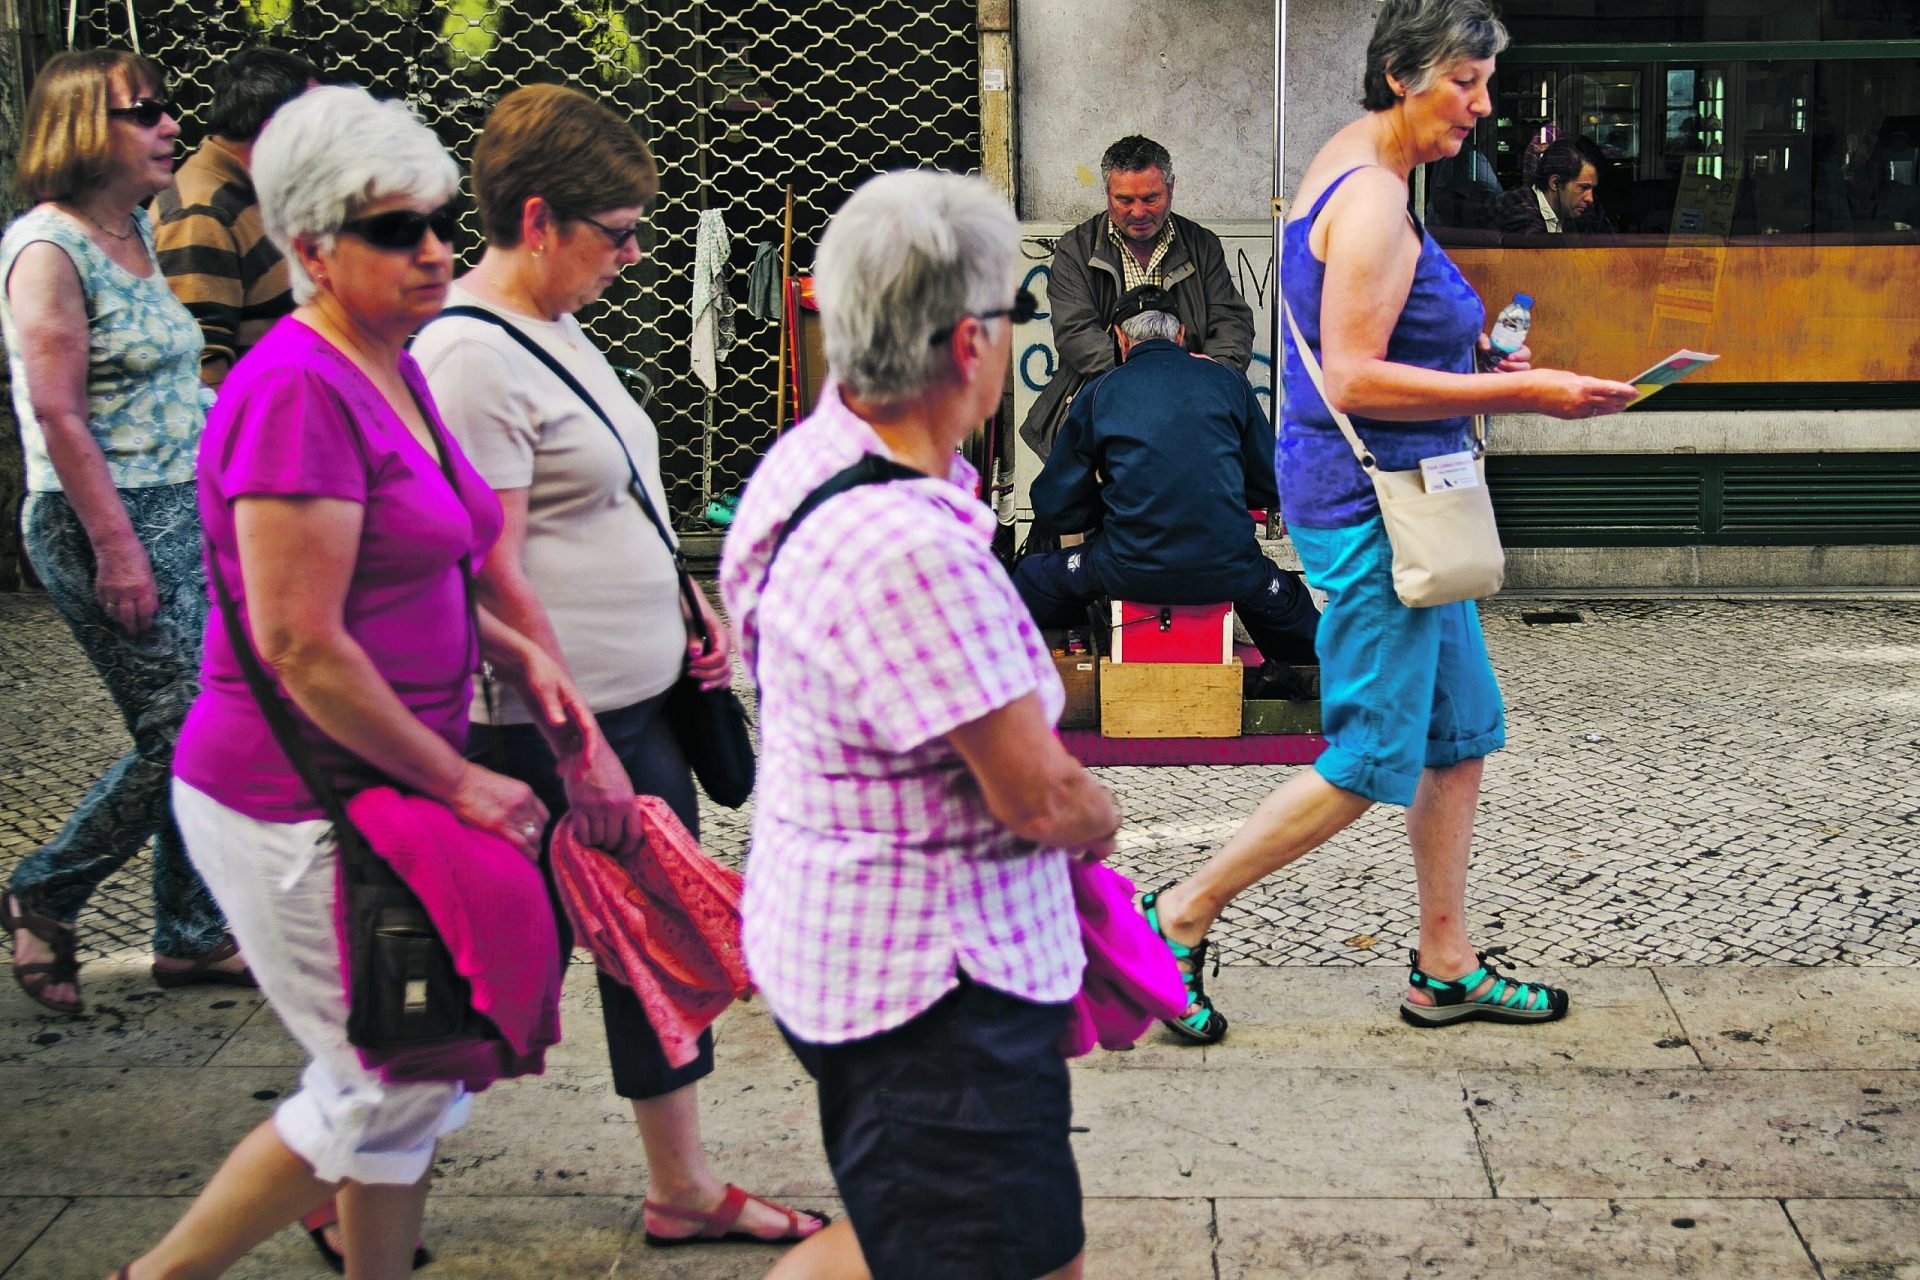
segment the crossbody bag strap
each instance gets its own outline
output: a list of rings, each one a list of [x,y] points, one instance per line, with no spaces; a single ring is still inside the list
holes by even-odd
[[[1332,405],[1325,388],[1323,372],[1317,357],[1303,335],[1289,303],[1282,298],[1283,309],[1296,349],[1313,385],[1364,469],[1371,475],[1378,469],[1375,460],[1358,435],[1349,416]],[[1486,447],[1486,427],[1484,415],[1476,414],[1472,416],[1472,429],[1476,455],[1484,454]]]
[[[860,459],[831,476],[805,495],[787,519],[770,552],[761,578],[760,593],[764,597],[774,563],[783,548],[802,523],[830,499],[853,488],[876,483],[928,478],[927,474],[878,454],[863,454]]]
[[[806,495],[793,511],[776,540],[768,559],[766,572],[770,574],[772,565],[780,551],[802,523],[828,500],[851,489],[869,484],[928,478],[927,474],[878,454],[864,454],[859,460],[836,473]]]
[[[457,317],[477,320],[499,327],[559,379],[605,426],[620,449],[629,469],[631,493],[667,548],[674,564],[681,593],[686,602],[692,626],[704,649],[711,647],[712,640],[697,598],[697,589],[685,567],[680,548],[653,504],[626,443],[609,417],[573,374],[539,343],[507,319],[488,309],[465,305],[455,305],[443,309],[436,318]]]
[[[206,558],[231,648],[244,680],[277,745],[334,826],[341,858],[354,866],[376,857],[349,819],[340,796],[312,756],[281,696],[257,655],[239,613],[238,607],[220,568],[218,553],[210,540],[206,544]]]

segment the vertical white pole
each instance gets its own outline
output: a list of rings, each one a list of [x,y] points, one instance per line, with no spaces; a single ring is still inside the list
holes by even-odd
[[[1281,402],[1284,341],[1281,320],[1282,257],[1287,206],[1284,189],[1286,142],[1286,88],[1288,0],[1274,0],[1273,114],[1274,136],[1271,214],[1273,222],[1273,267],[1269,297],[1270,322],[1269,329],[1273,366],[1271,411],[1277,420]]]

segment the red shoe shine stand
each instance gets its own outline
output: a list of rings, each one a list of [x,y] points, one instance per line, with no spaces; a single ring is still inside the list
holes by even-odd
[[[1128,601],[1114,601],[1113,606],[1111,655],[1114,662],[1201,663],[1213,664],[1231,662],[1234,657],[1231,604],[1162,606]]]

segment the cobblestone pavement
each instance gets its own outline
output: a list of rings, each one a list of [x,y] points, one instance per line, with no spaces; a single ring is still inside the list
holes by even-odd
[[[1484,608],[1487,640],[1508,700],[1510,748],[1490,760],[1471,889],[1472,922],[1481,945],[1508,944],[1514,960],[1565,966],[1842,964],[1920,966],[1920,901],[1905,873],[1920,843],[1920,604],[1910,602],[1500,601]],[[43,598],[0,595],[0,873],[56,830],[76,800],[128,741],[102,688]],[[1377,809],[1326,847],[1243,895],[1215,932],[1227,964],[1400,965],[1415,928],[1413,873],[1397,810]],[[1107,768],[1128,817],[1117,865],[1147,886],[1184,873],[1220,844],[1290,767]],[[80,923],[95,954],[144,944],[149,906],[144,864],[131,864],[106,885]],[[706,814],[708,846],[725,858],[743,852],[748,812]],[[1530,623],[1529,613],[1577,612],[1578,623]]]

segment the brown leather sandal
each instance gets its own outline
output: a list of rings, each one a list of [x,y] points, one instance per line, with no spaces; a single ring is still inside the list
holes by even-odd
[[[729,1243],[781,1244],[802,1241],[830,1224],[829,1216],[811,1211],[796,1210],[744,1191],[736,1185],[728,1184],[722,1201],[713,1211],[704,1212],[643,1200],[643,1209],[667,1217],[701,1224],[700,1230],[685,1236],[665,1236],[649,1231],[645,1232],[645,1241],[649,1246],[664,1247],[694,1244]],[[787,1216],[787,1230],[774,1235],[763,1236],[734,1228],[748,1201],[755,1201]],[[803,1217],[817,1223],[810,1229],[803,1229]]]
[[[170,989],[203,984],[224,985],[257,989],[258,982],[248,969],[236,972],[223,970],[214,967],[238,955],[238,944],[230,935],[219,945],[187,964],[178,966],[164,966],[156,960],[150,970],[153,979],[161,988]]]
[[[28,963],[15,962],[12,967],[14,979],[28,996],[43,1007],[62,1015],[76,1015],[84,1012],[84,1003],[78,998],[68,1001],[54,999],[44,994],[49,986],[78,984],[77,934],[73,926],[52,920],[26,909],[13,894],[8,894],[0,902],[0,927],[7,929],[10,941],[14,932],[24,930],[53,950],[53,958],[50,962]]]

